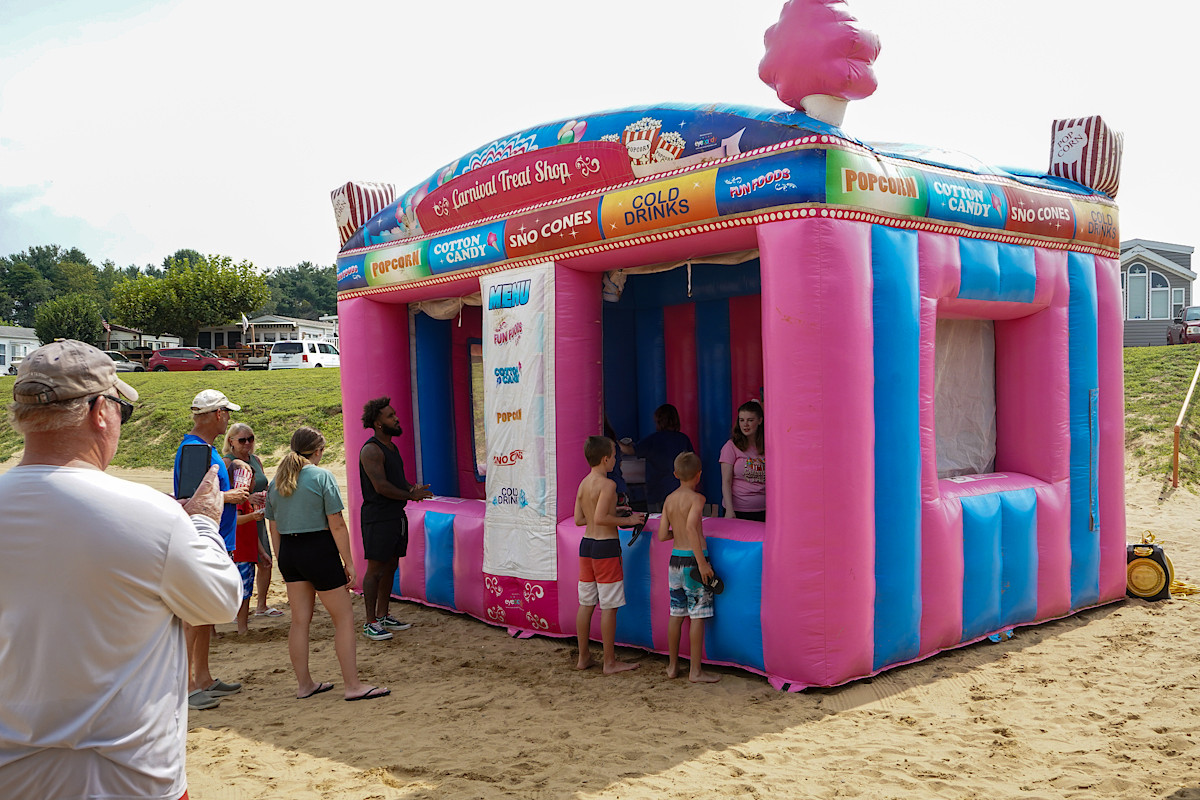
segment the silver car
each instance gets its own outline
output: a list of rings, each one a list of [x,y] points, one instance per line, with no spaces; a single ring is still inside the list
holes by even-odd
[[[144,372],[145,368],[142,364],[132,361],[119,351],[104,351],[113,361],[117,372]]]

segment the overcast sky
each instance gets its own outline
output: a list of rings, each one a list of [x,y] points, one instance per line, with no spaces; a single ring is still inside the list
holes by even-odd
[[[664,102],[729,103],[781,109],[774,92],[756,77],[764,30],[778,18],[781,0],[724,2],[467,0],[313,3],[111,0],[0,0],[0,256],[50,242],[80,248],[97,263],[157,264],[180,247],[250,260],[260,268],[335,261],[337,237],[329,191],[350,179],[393,182],[402,192],[477,146],[533,125],[615,108]],[[1052,119],[1099,113],[1126,138],[1119,196],[1122,236],[1196,245],[1199,203],[1190,170],[1198,119],[1195,86],[1200,75],[1193,30],[1152,2],[1013,0],[1004,2],[850,0],[849,9],[883,40],[874,96],[850,104],[842,129],[861,140],[923,143],[966,152],[994,165],[1047,168]]]

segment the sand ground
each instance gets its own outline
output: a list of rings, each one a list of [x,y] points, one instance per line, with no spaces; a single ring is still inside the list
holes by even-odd
[[[406,603],[395,603],[392,614],[415,624],[388,642],[358,642],[362,679],[392,688],[390,698],[350,704],[343,702],[329,618],[319,609],[313,626],[313,676],[339,684],[335,691],[298,701],[286,649],[288,618],[252,618],[250,635],[238,636],[232,624],[220,626],[211,651],[215,674],[246,686],[215,710],[190,713],[188,744],[190,794],[193,800],[468,798],[854,798],[1200,798],[1200,594],[1156,603],[1131,599],[1030,629],[998,644],[983,642],[842,687],[787,695],[773,690],[760,675],[720,668],[721,683],[704,687],[666,678],[664,657],[630,650],[623,654],[642,668],[616,677],[574,670],[574,640],[516,638],[470,618]],[[1184,490],[1164,495],[1161,482],[1130,474],[1127,485],[1129,539],[1153,530],[1184,580],[1200,583],[1200,544],[1195,533],[1200,497]],[[170,473],[116,470],[117,474],[163,487]],[[270,604],[286,610],[284,590],[275,575]]]

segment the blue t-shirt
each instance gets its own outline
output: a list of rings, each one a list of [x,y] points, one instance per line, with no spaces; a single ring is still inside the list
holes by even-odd
[[[228,471],[219,451],[197,435],[189,433],[184,438],[176,453],[173,479],[174,493],[178,497],[180,474],[180,463],[183,446],[191,444],[201,444],[210,446],[211,454],[211,463],[219,467],[218,477],[220,490],[228,491],[232,488]],[[237,508],[235,504],[224,504],[219,527],[220,532],[225,542],[227,551],[233,552],[235,547]]]
[[[658,430],[643,439],[634,446],[635,455],[645,459],[646,502],[661,504],[669,494],[679,487],[679,481],[674,476],[674,460],[680,453],[693,451],[692,445],[688,436],[680,431]]]

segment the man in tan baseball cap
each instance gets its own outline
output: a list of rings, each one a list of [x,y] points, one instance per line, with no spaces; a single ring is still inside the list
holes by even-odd
[[[185,685],[186,643],[181,620],[197,626],[232,620],[240,604],[240,576],[227,555],[217,524],[222,507],[213,469],[184,508],[162,492],[105,474],[139,393],[117,377],[112,360],[101,351],[77,340],[48,343],[27,356],[19,367],[10,408],[14,427],[25,439],[21,462],[0,476],[1,540],[0,574],[0,688],[6,712],[0,715],[0,786],[5,800],[95,796],[180,797],[186,793],[185,744],[180,721],[188,715]],[[70,635],[55,635],[65,618],[71,620]]]
[[[33,350],[20,364],[13,389],[14,401],[19,404],[30,405],[57,403],[78,398],[103,395],[113,389],[128,401],[137,401],[138,392],[118,378],[114,363],[105,353],[90,345],[76,340],[58,340]]]

